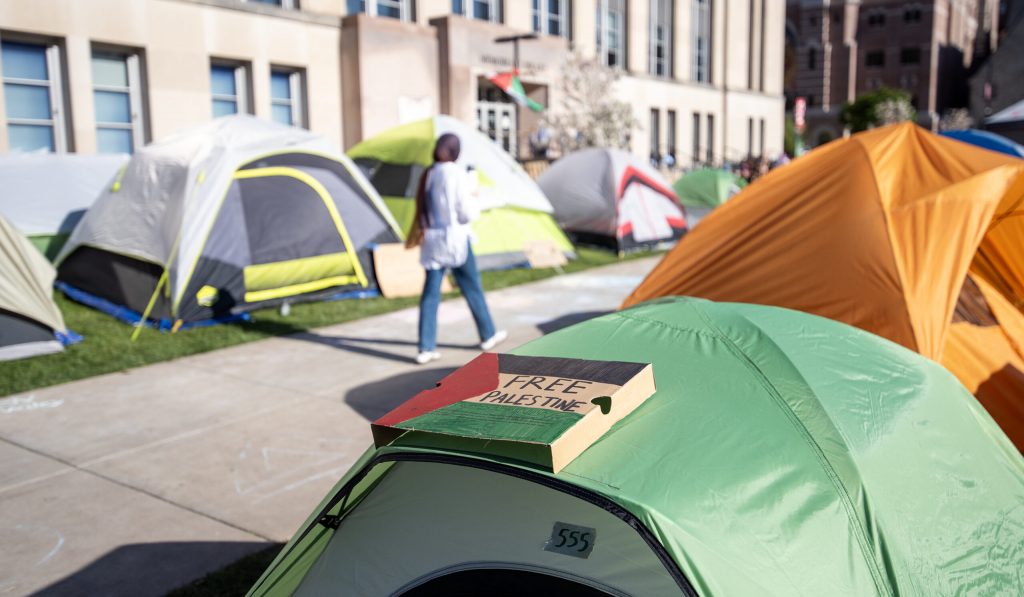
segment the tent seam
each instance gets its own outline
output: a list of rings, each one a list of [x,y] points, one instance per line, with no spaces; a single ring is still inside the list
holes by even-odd
[[[711,332],[679,327],[660,321],[626,314],[621,312],[616,314],[620,317],[679,331],[688,332],[720,341],[749,369],[756,373],[759,382],[769,393],[778,407],[786,414],[791,423],[800,431],[800,435],[811,448],[839,496],[845,510],[862,555],[875,583],[876,588],[887,594],[892,595],[892,591],[883,580],[877,563],[871,553],[859,519],[856,515],[853,501],[821,446],[816,442],[800,418],[789,406],[766,374],[754,363],[750,357],[715,325],[701,308],[695,307],[695,311]],[[749,322],[760,330],[759,325]]]
[[[854,143],[859,148],[862,155],[868,164],[868,170],[871,176],[872,185],[876,193],[875,198],[881,213],[887,233],[886,239],[889,246],[891,258],[899,280],[901,300],[913,338],[915,344],[914,348],[915,352],[920,352],[921,341],[918,337],[918,332],[914,325],[910,305],[907,300],[906,283],[903,270],[899,263],[894,246],[890,216],[882,203],[882,193],[873,164],[867,149],[859,139],[855,139]]]

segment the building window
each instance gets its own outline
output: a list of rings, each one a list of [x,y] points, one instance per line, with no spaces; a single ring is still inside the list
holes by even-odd
[[[303,73],[298,70],[279,67],[271,67],[271,114],[273,121],[290,126],[305,127],[305,121]]]
[[[886,20],[886,16],[884,13],[876,12],[872,12],[867,14],[867,23],[869,27],[884,27]]]
[[[214,118],[237,113],[251,113],[249,97],[249,84],[248,67],[243,64],[233,63],[213,62],[210,69],[211,81],[212,109]]]
[[[759,152],[760,156],[765,157],[765,135],[766,123],[764,118],[759,119]]]
[[[706,118],[706,123],[707,129],[706,134],[707,138],[706,149],[706,158],[705,160],[708,165],[714,164],[714,149],[715,144],[714,140],[715,136],[714,125],[714,117],[712,114],[708,114]]]
[[[272,5],[287,9],[297,9],[298,0],[243,0],[252,3]]]
[[[503,22],[503,5],[502,0],[453,0],[452,5],[452,13],[467,16],[474,19],[499,23]]]
[[[807,68],[812,71],[817,69],[817,47],[809,47],[808,50]]]
[[[570,38],[569,16],[570,0],[532,0],[532,23],[533,31],[539,33]]]
[[[753,137],[754,133],[754,122],[753,118],[748,118],[748,149],[747,153],[748,157],[753,157],[754,139]]]
[[[712,18],[710,0],[694,0],[692,4],[693,8],[693,65],[692,78],[695,82],[706,83],[711,83],[711,65],[712,33],[711,28]]]
[[[921,52],[919,47],[903,47],[900,52],[900,63],[906,65],[915,65],[920,63]]]
[[[699,112],[692,112],[692,139],[691,158],[692,164],[695,168],[699,163],[701,142],[700,138],[701,120]]]
[[[56,45],[13,42],[4,42],[0,45],[7,129],[10,151],[40,151],[63,152],[68,150],[62,84],[60,49]]]
[[[904,10],[903,17],[903,21],[906,23],[917,23],[921,21],[922,17],[922,12],[920,8],[909,8]]]
[[[668,77],[672,76],[672,56],[673,4],[672,0],[650,0],[650,24],[649,33],[650,37],[649,54],[649,73],[657,76]]]
[[[598,54],[604,65],[615,68],[625,68],[626,47],[625,42],[626,31],[625,26],[625,0],[598,0],[596,24]]]
[[[656,167],[660,164],[661,159],[660,148],[660,110],[652,108],[650,111],[650,160],[652,165]]]
[[[143,99],[142,94],[140,58],[136,52],[106,51],[94,50],[92,56],[92,77],[97,134],[97,152],[102,153],[130,153],[145,144]]]
[[[668,166],[675,166],[677,162],[677,150],[676,146],[677,128],[677,119],[675,110],[667,110],[666,133],[666,159],[665,161]]]
[[[403,21],[413,21],[412,0],[347,0],[348,14],[364,13],[372,15],[399,19]]]
[[[885,56],[884,51],[880,50],[867,52],[866,55],[865,62],[867,67],[882,67],[885,63]]]

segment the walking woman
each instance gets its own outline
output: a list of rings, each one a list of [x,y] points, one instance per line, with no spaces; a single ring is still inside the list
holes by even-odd
[[[479,215],[467,172],[456,164],[460,151],[460,142],[457,136],[447,133],[437,139],[433,155],[434,163],[421,176],[417,191],[414,223],[407,242],[408,247],[421,245],[421,265],[426,269],[426,278],[420,304],[418,364],[424,364],[440,358],[440,353],[436,351],[437,317],[442,282],[447,270],[451,268],[456,281],[472,312],[480,338],[482,350],[489,350],[507,338],[505,330],[496,330],[486,303],[471,244],[472,237],[471,224]]]

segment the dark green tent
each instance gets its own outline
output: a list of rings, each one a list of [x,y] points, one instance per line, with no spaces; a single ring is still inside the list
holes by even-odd
[[[841,323],[781,308],[667,298],[582,323],[521,346],[514,354],[653,363],[658,392],[557,474],[516,462],[474,454],[455,441],[440,445],[409,433],[385,447],[368,451],[326,497],[251,590],[250,595],[602,594],[621,595],[1024,595],[1024,460],[973,397],[941,366],[893,343]],[[586,557],[549,549],[558,527],[575,529]]]

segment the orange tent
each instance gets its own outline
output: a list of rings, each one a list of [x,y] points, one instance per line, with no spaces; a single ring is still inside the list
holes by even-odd
[[[871,331],[945,364],[969,388],[973,390],[1019,448],[1024,448],[1024,269],[1024,161],[932,134],[908,122],[873,130],[829,144],[763,177],[718,209],[680,241],[627,299],[624,306],[667,295],[691,295],[715,300],[776,305],[825,316]],[[962,301],[972,301],[987,317],[954,321],[954,312]],[[967,283],[969,270],[975,284]]]

